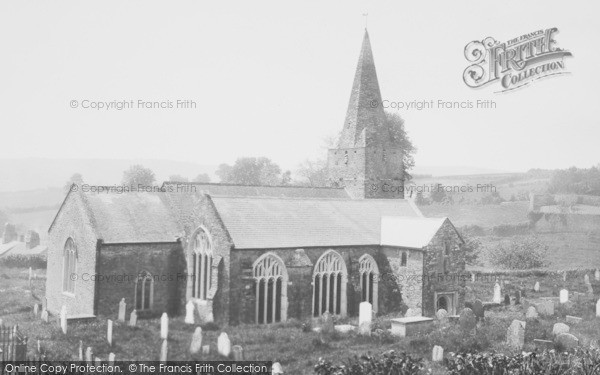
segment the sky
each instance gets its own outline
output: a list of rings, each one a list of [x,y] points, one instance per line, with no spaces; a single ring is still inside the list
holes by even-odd
[[[324,140],[342,129],[366,20],[383,98],[389,102],[494,100],[496,109],[452,109],[396,110],[404,118],[409,135],[417,149],[416,166],[467,166],[506,171],[522,171],[532,168],[588,167],[600,163],[598,144],[600,137],[600,51],[596,44],[600,31],[597,15],[600,8],[598,1],[521,1],[486,2],[465,0],[417,2],[379,1],[177,1],[5,1],[0,2],[0,96],[1,158],[103,158],[164,159],[212,165],[231,163],[240,156],[266,156],[288,169],[306,160],[325,156]],[[503,42],[535,30],[557,27],[556,44],[574,54],[565,60],[567,74],[537,81],[522,89],[498,94],[499,85],[475,89],[466,86],[461,76],[468,64],[463,51],[469,42],[491,36]],[[138,108],[140,102],[171,102],[176,107],[178,100],[196,102],[196,108]],[[134,102],[133,108],[123,110],[82,108],[96,102]]]

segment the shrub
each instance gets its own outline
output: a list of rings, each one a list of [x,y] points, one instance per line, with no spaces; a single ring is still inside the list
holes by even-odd
[[[35,269],[46,269],[47,265],[47,261],[45,256],[39,255],[33,255],[29,256],[23,255],[10,255],[0,259],[0,264],[6,267],[11,268],[26,268],[31,267]]]
[[[404,353],[397,354],[394,350],[372,356],[367,354],[349,359],[344,365],[333,365],[331,362],[320,359],[314,368],[314,372],[319,375],[361,375],[365,374],[374,375],[382,375],[393,374],[402,375],[425,374],[423,359],[419,358],[415,359]]]
[[[521,270],[525,269],[540,268],[546,267],[550,264],[547,259],[547,254],[548,246],[542,244],[536,237],[530,237],[520,240],[513,240],[510,244],[501,243],[495,247],[488,250],[488,256],[491,263],[495,266],[502,268]]]

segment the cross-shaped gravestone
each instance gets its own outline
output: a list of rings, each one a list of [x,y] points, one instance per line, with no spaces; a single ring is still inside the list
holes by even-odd
[[[125,322],[126,310],[126,303],[124,298],[123,297],[119,303],[118,317],[118,321],[120,322]]]

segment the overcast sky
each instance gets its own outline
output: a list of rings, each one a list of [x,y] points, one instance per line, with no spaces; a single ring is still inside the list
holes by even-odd
[[[368,12],[368,27],[383,98],[392,101],[432,100],[457,101],[495,100],[497,109],[399,111],[417,149],[416,166],[470,166],[512,171],[540,168],[588,167],[600,162],[600,52],[598,46],[600,4],[596,1],[514,1],[492,2],[470,1],[342,1],[338,2],[306,1],[65,1],[1,1],[0,5],[0,111],[1,137],[0,158],[42,157],[55,158],[145,158],[193,161],[205,164],[231,163],[239,156],[266,156],[290,169],[305,159],[324,156],[323,139],[341,130],[364,31],[364,12]],[[497,95],[498,84],[475,90],[466,86],[461,77],[468,64],[463,53],[466,43],[489,36],[505,41],[536,30],[557,27],[556,44],[574,54],[565,63],[571,74],[537,81],[523,89]],[[81,108],[83,101],[175,101],[179,99],[196,101],[197,109],[154,109],[98,110]],[[75,99],[79,108],[70,108]]]

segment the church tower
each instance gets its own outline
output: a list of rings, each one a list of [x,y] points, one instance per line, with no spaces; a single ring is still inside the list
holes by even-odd
[[[344,125],[336,148],[328,150],[328,177],[331,185],[346,188],[352,198],[359,199],[399,199],[404,198],[403,163],[403,154],[399,142],[387,125],[370,42],[367,29],[364,36],[355,75]]]

